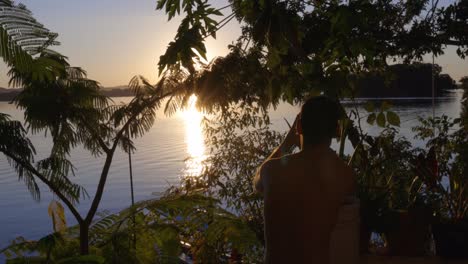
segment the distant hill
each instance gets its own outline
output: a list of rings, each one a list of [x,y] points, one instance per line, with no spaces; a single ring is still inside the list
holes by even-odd
[[[10,101],[23,89],[12,89],[4,88],[0,87],[0,101]]]
[[[129,90],[128,86],[117,86],[113,87],[107,87],[102,89],[103,94],[110,97],[122,97],[131,96],[135,95]]]
[[[14,92],[19,92],[15,90],[18,90],[16,89],[12,89],[0,87],[0,94]]]

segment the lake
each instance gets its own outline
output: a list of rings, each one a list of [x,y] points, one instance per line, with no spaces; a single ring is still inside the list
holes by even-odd
[[[169,117],[164,116],[163,112],[158,112],[157,121],[150,131],[143,137],[136,140],[137,151],[132,155],[133,165],[135,196],[136,201],[153,197],[164,191],[169,185],[177,184],[184,175],[197,173],[200,169],[200,162],[207,156],[200,123],[202,115],[194,109],[189,109]],[[23,182],[19,182],[17,176],[7,162],[4,156],[0,153],[0,208],[1,212],[0,221],[0,248],[6,247],[10,241],[19,236],[31,239],[36,239],[53,231],[52,224],[47,212],[48,203],[53,199],[52,194],[41,184],[41,202],[33,201]],[[105,191],[99,210],[117,211],[130,205],[129,171],[128,156],[123,153],[117,153],[111,168]],[[412,127],[418,124],[418,116],[428,117],[432,115],[432,106],[430,98],[405,98],[403,99],[385,99],[394,103],[392,110],[400,115],[401,121],[401,134],[411,140],[415,146],[422,146],[423,142],[413,140]],[[76,175],[72,180],[84,186],[90,195],[94,194],[102,164],[103,159],[95,158],[82,148],[77,148],[72,153],[72,160],[76,168]],[[459,117],[462,91],[453,91],[447,96],[436,99],[435,109],[436,115],[445,114],[454,118]],[[281,104],[270,114],[274,129],[284,132],[287,128],[284,117],[292,122],[300,107]],[[50,150],[51,140],[43,134],[30,135],[38,153],[36,160],[45,157]],[[17,120],[22,120],[22,112],[6,102],[0,102],[0,113],[7,113]],[[371,134],[377,134],[381,129],[374,126],[370,126],[363,122],[363,128]],[[87,199],[80,203],[79,210],[83,215],[88,209],[91,201]],[[356,106],[364,116],[363,104],[369,99],[365,99]],[[76,223],[71,215],[67,212],[67,220],[69,226]],[[117,102],[128,102],[131,98],[113,98]],[[348,109],[355,106],[345,103]]]

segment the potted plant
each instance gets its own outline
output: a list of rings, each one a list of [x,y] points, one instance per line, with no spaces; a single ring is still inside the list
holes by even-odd
[[[409,141],[402,137],[397,137],[397,130],[392,128],[386,128],[378,137],[366,137],[365,144],[362,144],[353,157],[353,166],[358,176],[358,196],[361,201],[361,253],[367,252],[369,239],[372,232],[378,233],[384,236],[386,244],[386,252],[393,255],[417,256],[425,254],[430,232],[429,223],[427,219],[428,214],[422,205],[423,201],[418,193],[420,181],[415,178],[411,162],[415,157]]]
[[[445,116],[433,119],[421,120],[421,125],[414,129],[417,133],[417,137],[424,140],[429,139],[427,143],[429,151],[421,153],[418,159],[418,172],[419,176],[424,182],[424,192],[427,199],[431,203],[433,211],[433,215],[437,217],[437,221],[433,226],[433,232],[437,255],[449,258],[468,258],[468,132],[460,123],[461,119],[452,120]]]

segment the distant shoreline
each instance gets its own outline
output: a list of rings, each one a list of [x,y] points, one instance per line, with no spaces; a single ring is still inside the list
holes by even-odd
[[[111,97],[122,97],[133,96],[134,94],[130,89],[126,88],[105,88],[100,91],[105,95]],[[7,102],[11,101],[23,90],[21,89],[10,89],[0,88],[0,101]]]
[[[380,97],[370,96],[360,96],[354,99],[358,100],[362,99],[367,100],[379,100],[383,99],[396,100],[400,99],[419,100],[429,100],[433,98],[428,96],[424,94],[420,96],[413,96],[409,97],[405,95],[388,97],[384,96]],[[105,88],[101,90],[104,95],[111,97],[125,97],[134,96],[133,92],[126,88]],[[0,102],[9,102],[13,100],[23,89],[10,89],[0,88]],[[448,90],[441,96],[436,94],[436,98],[443,98],[447,97],[450,93],[455,92],[460,89],[451,89],[453,90]],[[345,102],[350,99],[344,99]]]

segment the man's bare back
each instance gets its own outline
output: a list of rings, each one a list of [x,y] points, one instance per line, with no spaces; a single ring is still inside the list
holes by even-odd
[[[290,132],[282,144],[259,169],[254,181],[257,190],[264,193],[264,202],[265,234],[266,246],[265,259],[266,263],[316,263],[325,264],[329,262],[329,250],[330,236],[337,220],[338,209],[344,201],[345,197],[353,192],[354,181],[351,169],[329,147],[329,142],[318,144],[304,148],[299,153],[281,156],[281,150],[299,144],[297,138]]]

